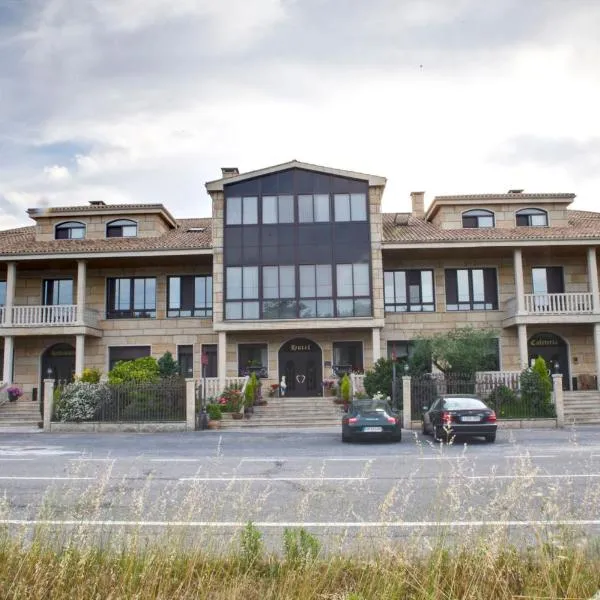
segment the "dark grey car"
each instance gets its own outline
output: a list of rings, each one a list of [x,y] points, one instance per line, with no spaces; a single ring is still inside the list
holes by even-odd
[[[442,440],[446,441],[455,436],[463,436],[484,437],[487,442],[494,442],[496,438],[497,426],[496,413],[490,408],[477,396],[464,394],[449,394],[437,398],[431,407],[423,407],[424,412],[422,423],[422,430],[424,434],[431,434],[436,441]]]
[[[386,400],[370,400],[356,400],[350,406],[348,411],[342,420],[342,441],[347,442],[362,439],[389,439],[397,442],[401,441],[401,418],[391,407]]]

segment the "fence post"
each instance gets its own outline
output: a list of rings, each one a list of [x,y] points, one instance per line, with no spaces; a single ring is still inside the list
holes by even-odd
[[[186,379],[186,430],[190,431],[195,429],[195,412],[196,404],[195,383],[195,379]]]
[[[557,427],[564,427],[565,423],[564,410],[564,400],[562,380],[562,374],[553,374],[552,376],[554,393],[554,400],[556,413],[557,423]]]
[[[402,376],[403,394],[403,429],[411,429],[412,425],[412,410],[411,387],[411,376]]]
[[[43,427],[44,431],[50,431],[52,414],[53,412],[53,406],[54,386],[55,384],[54,379],[44,379],[43,384],[43,398],[44,402],[43,419]]]

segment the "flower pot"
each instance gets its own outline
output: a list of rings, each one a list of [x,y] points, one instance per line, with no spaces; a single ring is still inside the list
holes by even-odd
[[[209,420],[208,425],[208,429],[214,429],[214,430],[222,428],[221,427],[221,421],[219,420]]]
[[[19,396],[11,394],[8,395],[9,402],[16,402]]]
[[[239,420],[243,418],[243,414],[238,411],[231,413],[231,415],[232,419],[237,420]]]

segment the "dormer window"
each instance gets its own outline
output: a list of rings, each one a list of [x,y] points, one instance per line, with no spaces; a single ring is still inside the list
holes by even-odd
[[[55,239],[81,239],[85,238],[85,224],[80,222],[70,221],[72,222],[64,222],[56,225],[55,230]]]
[[[519,227],[548,227],[548,216],[546,211],[536,208],[528,208],[517,211],[516,216],[516,225]]]
[[[463,228],[492,228],[495,226],[494,217],[494,213],[488,210],[480,209],[475,209],[464,212],[462,215],[462,224]]]
[[[106,238],[117,237],[137,237],[137,223],[134,221],[126,219],[122,219],[109,222],[106,229]]]

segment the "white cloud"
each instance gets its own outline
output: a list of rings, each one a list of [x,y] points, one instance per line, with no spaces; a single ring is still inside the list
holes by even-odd
[[[44,168],[44,172],[47,176],[49,181],[54,182],[69,180],[71,177],[70,171],[67,167],[58,165],[52,165]]]

